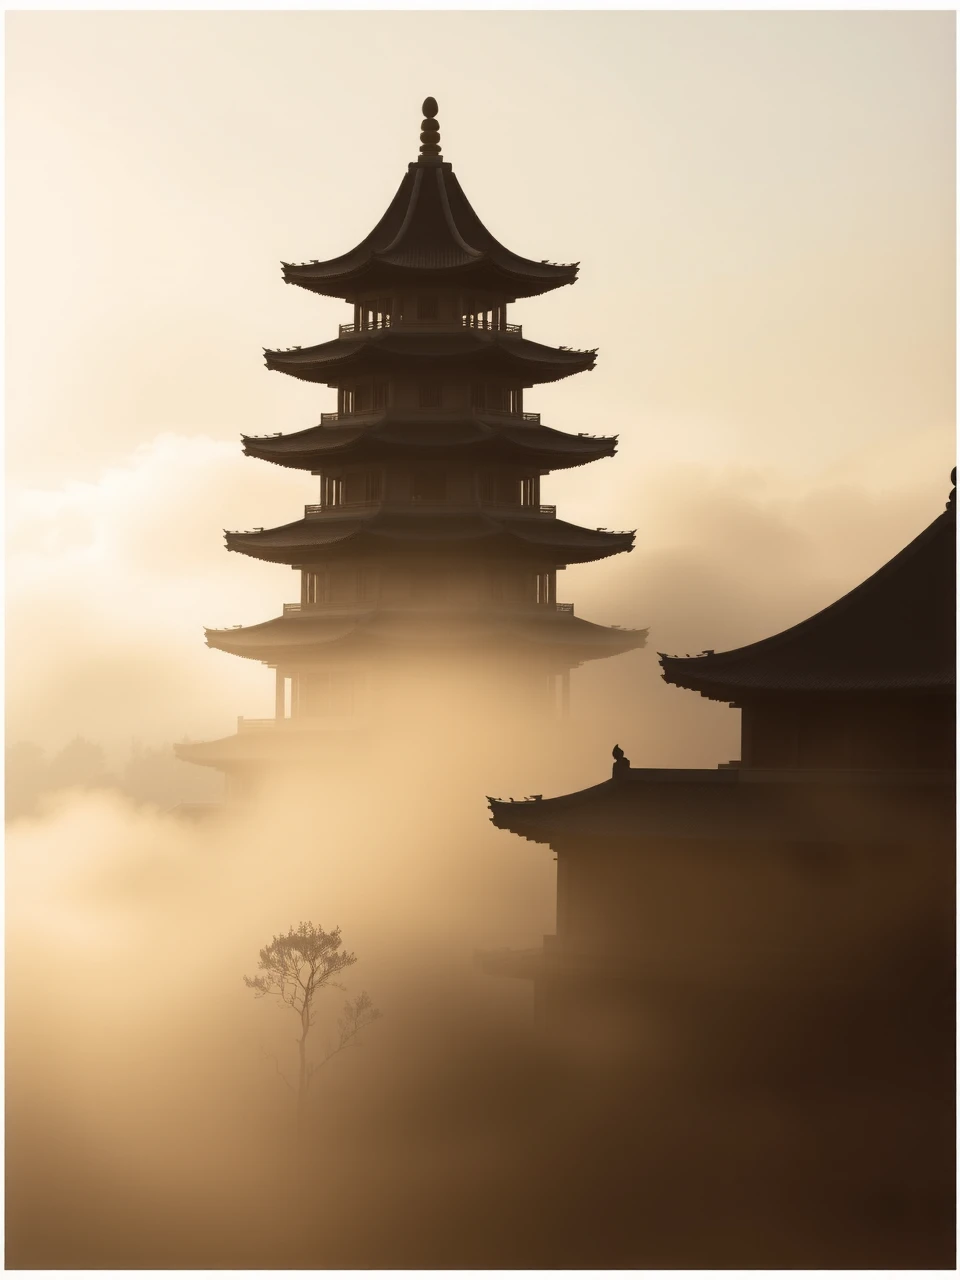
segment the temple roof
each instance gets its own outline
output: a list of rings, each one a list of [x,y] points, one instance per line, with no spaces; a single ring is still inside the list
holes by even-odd
[[[597,352],[557,348],[534,342],[507,330],[483,330],[468,328],[419,331],[401,327],[347,331],[335,339],[307,348],[294,347],[288,350],[265,350],[266,368],[283,372],[306,381],[338,386],[346,376],[363,377],[399,370],[411,375],[438,376],[448,371],[505,376],[527,386],[559,380],[575,373],[593,369]]]
[[[496,514],[475,508],[467,511],[394,510],[389,507],[371,506],[340,515],[331,514],[303,519],[277,528],[226,533],[226,548],[261,559],[292,565],[310,564],[320,559],[371,554],[400,554],[407,555],[455,553],[459,556],[503,557],[520,555],[557,565],[589,562],[632,549],[635,533],[588,529],[549,516]]]
[[[956,527],[953,503],[915,539],[865,582],[817,614],[779,634],[735,650],[686,658],[659,655],[665,681],[717,700],[736,701],[752,693],[948,692],[955,687],[955,647]]]
[[[374,607],[327,608],[291,613],[254,626],[206,630],[207,645],[238,656],[275,664],[285,660],[306,661],[342,650],[351,656],[367,657],[374,651],[407,649],[420,654],[428,647],[447,648],[481,647],[486,652],[502,646],[516,653],[523,650],[551,651],[564,663],[605,657],[645,646],[647,631],[604,626],[581,619],[569,611],[535,607],[524,610],[476,611],[409,610]]]
[[[175,743],[174,748],[175,756],[186,762],[221,769],[258,767],[271,763],[286,768],[308,762],[312,756],[336,753],[349,741],[360,738],[369,732],[369,724],[352,716],[340,720],[328,719],[321,728],[314,726],[299,728],[295,721],[278,722],[274,720],[246,721],[241,717],[238,726],[238,733],[212,741]]]
[[[336,258],[302,264],[283,264],[283,280],[327,296],[350,299],[360,292],[396,283],[428,282],[439,284],[461,283],[504,294],[509,300],[538,295],[575,281],[578,264],[556,264],[528,259],[507,249],[487,230],[471,206],[448,162],[427,154],[410,165],[390,205],[376,226],[355,248]]]
[[[258,437],[242,436],[245,454],[292,468],[314,470],[329,462],[353,463],[448,457],[501,463],[514,462],[542,470],[555,470],[573,467],[616,454],[617,436],[574,435],[507,416],[483,415],[425,420],[424,415],[388,410],[356,420],[349,417],[294,433]]]
[[[532,841],[580,851],[585,856],[611,842],[649,842],[654,849],[673,841],[726,842],[737,846],[863,843],[872,845],[895,844],[931,838],[953,842],[953,771],[827,770],[627,769],[620,775],[574,793],[556,797],[505,801],[488,797],[492,824]]]

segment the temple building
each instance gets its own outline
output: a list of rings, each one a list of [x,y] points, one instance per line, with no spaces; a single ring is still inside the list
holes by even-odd
[[[829,607],[779,634],[730,652],[660,658],[665,682],[740,709],[741,758],[712,770],[632,768],[618,745],[611,777],[574,794],[515,802],[489,800],[494,825],[552,849],[557,860],[557,932],[535,951],[487,955],[487,970],[533,979],[538,1017],[555,1029],[599,1018],[625,1042],[657,1040],[678,1060],[757,1066],[771,1057],[799,1072],[918,1074],[945,1108],[952,1091],[955,804],[955,489],[944,512],[878,572]]]
[[[502,246],[480,221],[441,151],[436,101],[424,102],[420,149],[381,220],[355,248],[335,259],[282,267],[285,282],[350,304],[353,314],[330,342],[265,352],[266,368],[337,391],[337,408],[309,429],[242,439],[246,455],[317,476],[316,498],[298,519],[281,527],[226,533],[227,549],[296,570],[300,596],[269,622],[205,632],[209,647],[265,664],[276,672],[275,717],[240,721],[237,734],[215,742],[179,744],[180,758],[219,769],[241,783],[265,763],[289,761],[311,744],[335,740],[377,724],[407,698],[406,714],[417,707],[413,663],[429,663],[432,693],[442,703],[443,667],[484,707],[494,692],[538,718],[562,714],[569,702],[569,672],[584,662],[642,646],[646,633],[590,623],[557,599],[557,571],[633,549],[633,533],[584,528],[559,518],[555,506],[542,502],[541,481],[551,472],[613,456],[617,437],[566,433],[543,424],[524,398],[530,389],[593,369],[597,352],[541,345],[508,319],[508,305],[574,283],[579,266],[529,260]]]

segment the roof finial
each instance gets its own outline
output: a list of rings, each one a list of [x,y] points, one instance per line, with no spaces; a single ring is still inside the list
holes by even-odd
[[[950,477],[952,486],[946,505],[946,510],[950,511],[955,508],[956,498],[956,467],[953,467]]]
[[[428,96],[423,102],[422,107],[424,118],[421,124],[421,141],[420,152],[421,156],[440,156],[441,152],[440,144],[439,125],[437,120],[438,106],[436,99]]]

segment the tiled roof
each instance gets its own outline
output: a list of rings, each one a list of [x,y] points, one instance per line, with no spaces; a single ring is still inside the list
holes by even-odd
[[[581,661],[610,655],[645,646],[647,631],[602,626],[568,613],[547,608],[447,611],[347,606],[288,614],[254,626],[206,630],[208,646],[243,657],[251,657],[270,662],[328,655],[332,649],[343,648],[352,655],[373,650],[402,649],[421,652],[428,646],[457,649],[472,645],[488,650],[502,643],[515,652],[526,647],[549,649]]]
[[[361,376],[402,365],[406,372],[439,375],[445,369],[468,367],[472,371],[516,376],[525,385],[553,381],[594,367],[597,353],[547,346],[506,331],[487,331],[470,328],[419,332],[390,327],[345,335],[311,347],[264,351],[266,367],[307,381],[335,384],[348,372]]]
[[[739,649],[687,658],[659,655],[665,681],[700,693],[727,702],[752,692],[786,693],[850,693],[879,691],[946,692],[955,687],[955,653],[956,521],[952,505],[896,556],[848,594],[815,615],[781,633]]]
[[[557,519],[494,514],[483,510],[406,512],[373,506],[349,514],[307,518],[277,528],[226,533],[227,548],[261,559],[293,565],[310,563],[315,559],[364,553],[441,553],[488,555],[545,553],[545,558],[560,564],[588,562],[633,549],[633,531],[617,532],[585,528]]]
[[[426,420],[423,415],[401,415],[386,411],[353,425],[349,419],[276,436],[242,437],[245,454],[302,470],[313,470],[324,461],[361,462],[410,457],[516,461],[553,470],[579,465],[615,454],[617,437],[577,435],[492,415]]]
[[[368,281],[372,288],[377,279],[416,272],[470,274],[495,280],[515,297],[533,296],[575,281],[577,264],[554,264],[527,259],[507,249],[487,230],[468,201],[449,163],[423,159],[411,164],[385,214],[366,238],[349,252],[328,261],[283,265],[284,280],[328,296],[341,297]]]

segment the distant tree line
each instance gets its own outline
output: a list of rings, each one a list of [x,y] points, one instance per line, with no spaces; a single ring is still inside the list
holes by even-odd
[[[5,763],[6,791],[6,817],[8,821],[36,813],[45,797],[55,792],[71,788],[116,791],[137,803],[156,805],[161,808],[172,808],[181,802],[214,799],[217,794],[217,778],[208,771],[184,764],[174,756],[172,746],[146,747],[133,742],[127,757],[114,770],[108,769],[106,753],[102,746],[78,735],[57,752],[49,753],[34,743],[20,740],[7,748]]]

